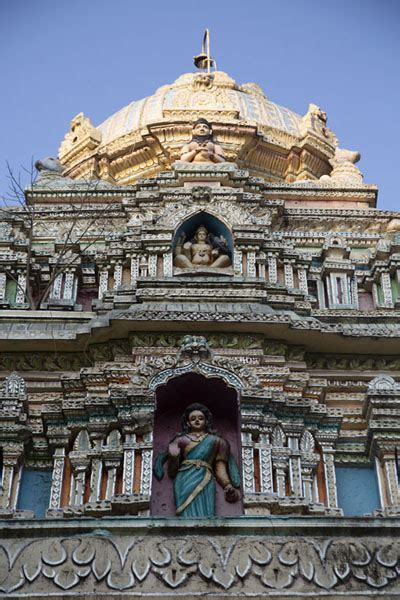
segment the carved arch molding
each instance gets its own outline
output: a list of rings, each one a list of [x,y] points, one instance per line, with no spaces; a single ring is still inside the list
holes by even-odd
[[[164,370],[153,376],[149,383],[149,389],[155,391],[158,386],[166,384],[172,379],[188,373],[200,374],[207,378],[220,378],[230,387],[240,390],[244,387],[240,378],[232,372],[212,364],[204,362],[196,363],[192,363],[179,367]]]
[[[203,212],[211,215],[220,220],[229,228],[237,226],[255,225],[256,224],[267,226],[271,224],[272,211],[270,207],[263,206],[259,201],[234,202],[234,197],[224,197],[210,195],[209,199],[205,200],[193,199],[192,202],[182,206],[172,205],[168,202],[165,203],[165,207],[161,207],[157,220],[157,227],[167,227],[177,229],[178,225]]]

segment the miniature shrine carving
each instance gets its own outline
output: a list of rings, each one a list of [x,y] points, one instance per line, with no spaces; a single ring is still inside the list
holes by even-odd
[[[190,268],[206,267],[223,268],[231,266],[230,252],[227,241],[223,235],[216,236],[209,232],[203,225],[198,227],[192,240],[186,241],[186,234],[184,231],[178,239],[175,249],[174,266],[185,269]]]

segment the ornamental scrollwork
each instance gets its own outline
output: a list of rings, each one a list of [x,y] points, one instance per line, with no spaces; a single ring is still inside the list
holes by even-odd
[[[165,537],[149,536],[133,538],[129,543],[119,537],[109,539],[107,531],[100,531],[86,536],[29,540],[14,553],[10,553],[9,542],[3,542],[0,546],[1,595],[5,597],[12,593],[16,597],[43,592],[43,585],[48,593],[75,589],[83,594],[95,585],[99,597],[113,590],[121,591],[128,590],[144,593],[154,590],[154,577],[158,579],[161,590],[181,590],[187,593],[196,591],[217,593],[227,589],[235,593],[279,591],[323,592],[350,589],[355,592],[386,590],[399,593],[399,541],[387,539],[355,541],[349,538],[317,540],[313,539],[275,538],[263,536],[215,537],[197,536]]]

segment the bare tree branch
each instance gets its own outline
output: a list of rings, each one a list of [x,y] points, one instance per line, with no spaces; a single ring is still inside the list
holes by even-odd
[[[30,196],[36,181],[36,174],[32,159],[31,169],[23,169],[30,177],[30,185],[27,189],[23,188],[20,175],[16,176],[8,163],[7,166],[10,190],[9,197],[3,200],[3,207],[0,207],[0,218],[11,223],[12,227],[21,230],[25,241],[18,250],[26,252],[25,263],[26,287],[22,289],[17,273],[7,270],[7,276],[17,284],[17,291],[22,291],[26,302],[30,309],[38,309],[48,298],[57,277],[70,268],[79,266],[81,259],[80,246],[86,251],[102,238],[109,224],[108,214],[110,210],[108,206],[91,209],[88,200],[93,201],[92,197],[98,188],[98,182],[88,182],[84,189],[70,190],[68,196],[62,195],[62,207],[69,206],[70,221],[66,231],[54,246],[54,253],[48,263],[49,269],[49,277],[44,286],[40,276],[40,270],[41,261],[35,250],[35,242],[38,238],[37,233],[37,226],[46,219],[48,211],[41,205],[37,205]],[[79,202],[76,202],[76,197],[79,193]],[[55,202],[60,199],[56,194]]]

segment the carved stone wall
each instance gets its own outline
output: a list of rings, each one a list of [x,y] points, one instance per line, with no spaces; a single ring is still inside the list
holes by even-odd
[[[400,284],[398,214],[375,210],[377,188],[363,184],[352,153],[335,152],[336,140],[326,126],[326,114],[312,104],[305,116],[296,120],[299,136],[262,125],[233,125],[236,113],[223,116],[233,121],[216,131],[229,157],[254,166],[251,173],[233,164],[169,164],[190,132],[185,123],[195,109],[184,115],[170,110],[178,121],[172,138],[161,122],[133,138],[127,135],[123,154],[117,138],[102,146],[103,138],[84,115],[77,116],[61,150],[72,176],[106,177],[88,183],[45,168],[26,197],[35,210],[32,249],[19,211],[0,225],[0,464],[0,593],[6,598],[180,597],[185,600],[202,593],[217,597],[332,598],[400,598],[398,524],[400,505],[399,478]],[[217,381],[233,392],[238,427],[231,439],[241,469],[243,518],[200,522],[149,518],[155,438],[154,415],[161,390],[183,379]],[[229,267],[187,270],[173,264],[178,236],[190,222],[199,226],[203,217],[218,227],[210,233],[229,238]],[[380,497],[366,515],[350,520],[343,517],[338,494],[340,467],[355,473],[365,467],[377,483]],[[25,473],[47,471],[52,477],[46,521],[37,521],[30,509],[19,508]],[[35,311],[29,304],[27,290],[51,282],[48,296]],[[74,211],[78,213],[70,248],[59,261],[58,248],[65,241]],[[115,185],[114,177],[124,183],[135,180],[143,165],[150,177],[131,185]],[[285,152],[278,158],[270,147],[279,141]],[[239,93],[262,94],[251,84]],[[202,92],[207,79],[197,80],[195,93]],[[331,158],[332,173],[325,172]],[[292,147],[301,140],[308,146]]]
[[[127,522],[119,519],[103,519],[100,529],[87,520],[81,522],[80,527],[57,520],[32,529],[32,524],[15,523],[12,528],[0,526],[0,596],[12,600],[24,598],[63,598],[76,595],[85,598],[141,597],[188,598],[201,594],[210,594],[222,598],[250,596],[296,599],[306,596],[328,599],[400,598],[399,551],[399,523],[395,520],[388,521],[386,526],[371,519],[362,522],[343,520],[339,528],[327,519],[276,519],[270,524],[247,518],[236,520],[206,522],[194,531],[192,522],[179,523],[175,520],[145,520]]]

